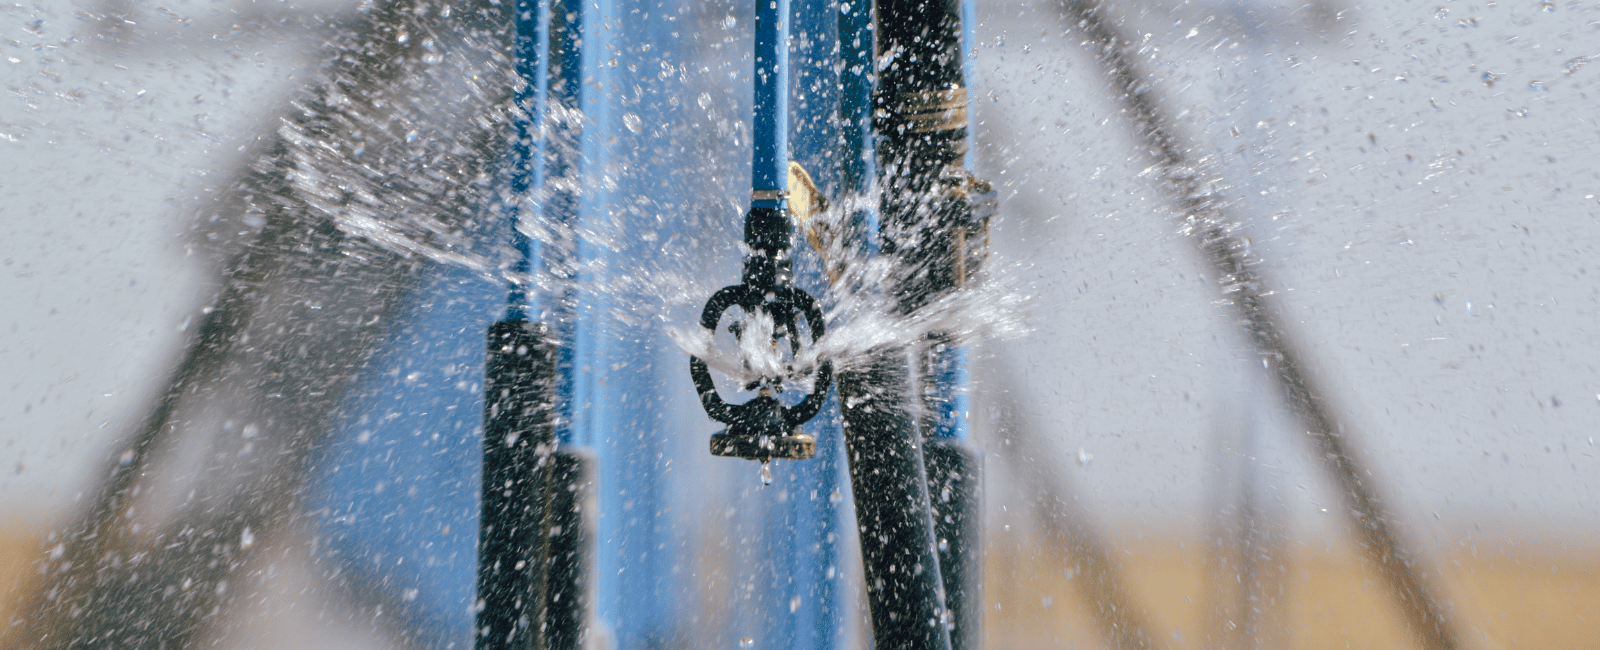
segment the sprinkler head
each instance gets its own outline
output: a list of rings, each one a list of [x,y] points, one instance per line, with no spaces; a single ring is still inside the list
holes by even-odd
[[[764,461],[769,459],[804,460],[815,456],[815,439],[804,433],[798,425],[789,426],[782,404],[764,393],[743,405],[728,428],[713,435],[710,441],[710,450],[713,455]]]
[[[707,364],[702,358],[692,356],[690,362],[691,376],[708,417],[730,426],[711,438],[712,455],[730,456],[763,461],[774,458],[798,460],[809,458],[815,455],[815,438],[802,432],[801,425],[817,414],[831,386],[832,364],[824,359],[816,368],[811,390],[794,406],[785,406],[771,395],[785,378],[771,379],[774,387],[762,387],[758,396],[743,404],[728,404],[719,395]],[[747,313],[762,312],[769,314],[775,327],[788,337],[798,352],[798,319],[805,318],[813,345],[825,334],[824,316],[814,299],[804,291],[786,284],[751,284],[752,277],[747,275],[745,283],[722,288],[711,297],[702,312],[701,327],[713,331],[725,311],[737,306]],[[741,332],[738,336],[763,336],[754,332]]]

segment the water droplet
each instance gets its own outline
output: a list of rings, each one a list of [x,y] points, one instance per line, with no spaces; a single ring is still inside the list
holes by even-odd
[[[789,609],[790,613],[794,613],[798,611],[802,603],[802,599],[798,596],[793,596],[789,604]]]
[[[770,468],[770,461],[764,460],[761,463],[760,476],[763,487],[764,486],[772,484],[773,480]]]
[[[949,543],[947,538],[941,538],[938,543],[938,550],[941,552],[947,552],[949,549]]]
[[[628,130],[634,133],[642,133],[642,121],[639,115],[630,112],[624,114],[623,119],[624,124]]]
[[[119,458],[119,464],[123,466],[129,465],[134,460],[134,450],[128,449],[123,452]]]
[[[255,538],[252,529],[247,527],[241,532],[240,545],[240,550],[250,550],[254,546]]]
[[[408,131],[405,135],[405,142],[409,144],[414,142],[418,139],[419,135],[417,130],[413,129]]]
[[[739,648],[749,648],[753,647],[754,641],[752,637],[742,637],[739,642]],[[728,20],[732,20],[731,16]]]
[[[1551,0],[1545,0],[1540,3],[1540,7],[1542,11],[1547,12],[1555,12],[1555,3]]]
[[[408,33],[402,31],[397,38],[397,43],[404,44],[408,42],[410,38]]]
[[[1081,467],[1088,467],[1094,458],[1093,454],[1087,452],[1084,448],[1080,447],[1077,453],[1077,459]]]

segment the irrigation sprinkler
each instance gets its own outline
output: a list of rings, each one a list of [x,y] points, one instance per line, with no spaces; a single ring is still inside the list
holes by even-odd
[[[973,175],[965,92],[971,64],[962,54],[973,49],[974,1],[940,3],[885,3],[883,11],[899,29],[884,29],[880,52],[901,51],[910,61],[939,63],[907,66],[904,77],[892,66],[883,83],[899,90],[880,93],[880,105],[900,104],[899,110],[881,111],[881,145],[888,161],[913,171],[913,183],[934,183],[932,191],[906,187],[934,215],[915,227],[924,231],[911,264],[920,267],[921,278],[901,284],[901,293],[924,302],[967,288],[981,278],[987,247],[989,219],[997,211],[998,197],[991,184]],[[952,620],[952,650],[976,649],[981,646],[982,485],[983,455],[971,438],[968,424],[970,379],[966,349],[948,332],[931,332],[916,350],[916,376],[920,390],[929,492],[948,611]],[[886,209],[886,217],[901,222],[902,233],[918,218],[915,209],[904,205],[897,214]],[[919,146],[919,140],[927,145],[944,140],[946,146]]]
[[[759,374],[742,387],[758,391],[757,397],[741,405],[729,405],[718,393],[707,362],[696,355],[691,357],[690,374],[707,415],[729,426],[711,437],[711,454],[762,461],[764,477],[770,477],[766,465],[773,458],[801,460],[815,456],[815,440],[800,428],[818,413],[832,384],[832,364],[824,359],[815,366],[811,389],[796,405],[786,406],[775,397],[809,370],[792,361],[802,354],[801,320],[813,346],[825,335],[826,323],[814,297],[794,285],[790,253],[794,230],[788,207],[788,1],[757,2],[755,48],[754,150],[751,199],[744,226],[744,240],[751,252],[745,260],[740,284],[720,288],[706,303],[699,321],[703,329],[714,332],[725,312],[737,306],[747,315],[765,315],[757,323],[770,323],[770,330],[747,332],[737,326],[730,328],[737,337],[766,337],[774,350],[787,338],[789,362],[772,374]]]
[[[429,106],[387,101],[400,89],[426,92],[431,82],[413,65],[424,57],[421,38],[405,42],[378,35],[437,28],[442,46],[452,45],[465,19],[411,11],[417,3],[402,1],[378,5],[328,45],[326,74],[331,81],[315,85],[294,109],[272,117],[261,146],[232,178],[223,211],[263,208],[265,225],[248,235],[219,271],[220,286],[132,435],[112,453],[99,483],[62,534],[63,542],[32,594],[14,610],[13,624],[0,634],[0,647],[189,647],[211,641],[245,600],[249,583],[270,549],[293,545],[316,455],[356,385],[355,372],[328,372],[331,363],[358,367],[391,335],[394,317],[412,296],[426,265],[345,235],[311,194],[296,187],[298,138],[349,136],[353,114],[393,123],[413,122],[434,144],[469,152],[494,151],[502,140],[494,128],[442,126]],[[453,224],[481,197],[471,182],[495,156],[468,156],[424,185],[404,177],[386,178],[378,199],[406,201]],[[374,130],[366,135],[367,161],[412,147],[398,134]],[[265,422],[252,440],[221,435],[218,404],[226,404],[230,417]],[[152,485],[172,482],[177,475],[204,498],[151,502]],[[474,112],[500,101],[500,86],[487,84],[452,107]],[[200,472],[173,474],[184,449],[212,447]],[[164,595],[158,579],[199,586],[180,599]],[[461,71],[459,60],[447,58],[433,70]],[[316,326],[284,330],[285,322]],[[149,519],[127,517],[135,508]]]
[[[857,513],[875,644],[887,648],[975,648],[978,641],[978,517],[980,457],[965,435],[965,357],[950,335],[937,332],[913,349],[889,345],[875,350],[839,377],[843,429]],[[966,171],[967,128],[962,19],[972,9],[960,3],[885,2],[841,9],[839,21],[843,191],[865,196],[871,187],[873,153],[883,162],[881,224],[871,209],[859,209],[847,219],[856,247],[873,252],[875,238],[903,271],[887,289],[903,316],[965,286],[981,264],[992,191]],[[787,360],[802,359],[802,319],[814,345],[827,331],[814,298],[794,287],[789,253],[794,229],[782,180],[787,151],[787,53],[784,48],[788,2],[757,3],[753,189],[744,231],[748,254],[741,283],[715,292],[701,313],[700,326],[713,334],[726,312],[737,306],[767,331],[742,331],[742,322],[729,329],[744,343],[747,336],[774,349],[787,338]],[[818,359],[811,390],[793,406],[785,406],[775,395],[807,369],[795,362],[745,380],[744,389],[760,391],[754,399],[732,407],[718,394],[706,360],[691,357],[691,375],[708,416],[730,426],[711,438],[711,453],[763,461],[774,458],[805,459],[815,454],[815,441],[798,426],[816,415],[830,386],[831,362]],[[875,93],[871,76],[875,55],[889,61]],[[926,421],[916,417],[914,381],[922,390]]]
[[[931,2],[884,0],[877,3],[876,59],[884,62],[872,100],[881,196],[880,246],[900,270],[889,289],[899,312],[907,315],[967,286],[979,277],[987,242],[987,225],[995,204],[993,187],[971,175],[964,42],[971,41],[972,3],[958,0]],[[956,650],[978,647],[981,616],[980,556],[981,455],[971,442],[966,423],[968,377],[964,351],[949,333],[933,332],[912,349],[916,387],[920,390],[922,419],[917,424],[895,423],[900,429],[920,428],[927,484],[923,495],[931,516],[944,602],[937,614],[950,630],[950,645]],[[885,359],[893,364],[904,352],[886,352]],[[889,619],[906,614],[889,606]],[[872,428],[862,428],[858,441],[871,434]]]
[[[553,348],[540,325],[523,319],[508,318],[495,323],[489,331],[485,389],[485,415],[481,493],[476,641],[478,649],[544,648],[541,631],[544,615],[546,536],[541,534],[546,517],[545,490],[554,440],[548,404],[555,371]]]
[[[544,536],[544,485],[554,440],[549,409],[555,371],[552,346],[545,324],[528,321],[528,294],[516,280],[508,291],[505,317],[490,327],[487,342],[478,555],[475,645],[478,649],[545,648],[542,633],[546,547]],[[513,153],[512,196],[522,198],[540,181],[534,139],[541,113],[539,91],[545,86],[540,45],[548,45],[548,24],[527,0],[518,0],[516,8],[515,62],[521,81],[516,98],[525,113],[517,123]],[[514,258],[511,271],[525,278],[533,269],[534,243],[517,229],[520,204],[515,202],[509,207]]]
[[[569,22],[565,7],[554,10],[537,0],[519,0],[516,7],[515,66],[521,79],[517,99],[522,109],[512,153],[511,206],[512,276],[504,318],[490,326],[487,344],[475,646],[481,650],[500,649],[570,650],[580,647],[586,632],[594,507],[587,507],[595,464],[591,454],[573,446],[570,432],[562,436],[559,413],[566,405],[564,394],[570,386],[570,289],[563,284],[539,297],[527,289],[536,269],[560,276],[569,267],[562,245],[541,246],[523,233],[519,222],[541,208],[543,219],[570,222],[573,202],[561,196],[536,206],[527,198],[542,187],[546,175],[559,175],[575,164],[569,152],[551,149],[542,134],[551,106],[569,108],[577,101],[577,45],[580,25]],[[531,319],[533,301],[543,302],[545,319]]]

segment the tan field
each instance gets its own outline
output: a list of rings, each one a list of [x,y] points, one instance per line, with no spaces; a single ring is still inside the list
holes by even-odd
[[[1445,594],[1469,649],[1531,648],[1545,650],[1600,649],[1600,547],[1523,546],[1486,551],[1466,549],[1444,558],[1445,576],[1434,583]],[[1395,607],[1349,546],[1293,543],[1283,562],[1262,569],[1278,572],[1271,589],[1278,594],[1260,602],[1258,647],[1316,650],[1414,648]],[[994,650],[1107,647],[1088,608],[1076,592],[1062,554],[1026,542],[993,545],[986,565],[986,647]],[[1121,571],[1159,647],[1171,650],[1250,646],[1224,616],[1211,616],[1205,590],[1206,558],[1195,544],[1149,539],[1117,545]],[[30,583],[31,567],[42,551],[40,537],[8,531],[0,537],[0,621],[9,619],[19,598]],[[1206,638],[1231,639],[1212,645]]]
[[[1226,616],[1209,616],[1205,586],[1206,558],[1196,545],[1155,539],[1117,545],[1123,579],[1139,603],[1157,644],[1173,650],[1232,646],[1315,650],[1416,648],[1392,598],[1384,592],[1351,546],[1291,543],[1283,563],[1272,562],[1275,597],[1263,597],[1258,609],[1261,629],[1257,643],[1240,643],[1237,636],[1220,644],[1207,643],[1207,637],[1228,639],[1238,632]],[[1447,610],[1460,629],[1466,649],[1530,648],[1560,650],[1600,648],[1600,548],[1561,548],[1553,545],[1507,547],[1491,551],[1465,549],[1443,558],[1444,578],[1427,577],[1448,601]],[[998,650],[1045,648],[1100,648],[1106,646],[1089,610],[1066,577],[1069,566],[1061,554],[1026,544],[990,547],[985,597],[991,604],[985,623],[987,647]]]
[[[31,568],[33,564],[42,554],[42,535],[34,535],[19,533],[16,524],[10,526],[0,525],[0,622],[9,622],[12,616],[18,601],[33,584],[30,579],[33,574]]]

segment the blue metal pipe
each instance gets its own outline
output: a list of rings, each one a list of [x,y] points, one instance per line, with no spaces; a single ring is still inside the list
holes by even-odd
[[[574,223],[579,226],[604,220],[611,197],[602,180],[607,155],[605,137],[612,129],[611,106],[605,92],[582,92],[589,84],[597,89],[614,90],[611,70],[601,62],[613,57],[615,36],[608,27],[615,13],[614,0],[599,0],[587,3],[582,0],[559,0],[566,9],[576,55],[563,69],[558,92],[580,110],[581,135],[577,144],[577,163],[583,167],[568,173],[578,175],[587,191],[574,197]],[[604,356],[605,335],[599,329],[610,297],[589,291],[574,303],[572,343],[575,375],[571,393],[571,433],[561,441],[588,447],[598,447],[611,423],[606,421],[604,409],[596,409],[596,380],[581,367],[589,363],[591,371]],[[586,239],[576,243],[576,260],[590,261],[603,260],[610,252]],[[578,285],[590,287],[599,286],[592,276],[579,278]]]
[[[541,128],[549,133],[563,135],[556,143],[545,137],[539,140],[541,179],[560,179],[583,173],[587,143],[594,138],[586,135],[578,112],[581,107],[585,56],[582,46],[586,8],[583,0],[540,0],[549,9],[540,12],[541,30],[549,59],[540,76],[545,99]],[[539,306],[539,312],[557,346],[556,416],[554,426],[558,443],[561,447],[584,446],[574,425],[573,409],[576,402],[575,357],[579,344],[577,270],[581,244],[573,239],[545,246],[538,260],[552,285]],[[583,198],[571,191],[571,185],[545,186],[541,193],[543,217],[552,230],[567,232],[578,223]]]
[[[870,191],[876,171],[874,161],[875,144],[872,139],[874,26],[871,0],[858,0],[841,6],[837,26],[840,57],[840,116],[841,132],[840,189],[846,196],[864,199]],[[856,205],[848,219],[852,244],[860,248],[856,253],[864,256],[877,253],[878,218],[875,206],[869,201],[857,200],[850,202]]]
[[[786,187],[789,146],[788,140],[789,44],[790,0],[756,0],[753,124],[752,192],[783,191]],[[751,208],[786,208],[779,198],[759,198],[753,193]]]
[[[538,243],[524,233],[520,225],[525,218],[538,218],[538,207],[529,200],[531,191],[543,186],[544,174],[542,159],[544,140],[539,135],[543,121],[548,78],[544,54],[549,48],[548,17],[541,0],[516,0],[514,30],[515,67],[520,80],[514,96],[522,117],[515,122],[515,139],[512,145],[511,203],[508,207],[513,255],[509,268],[512,280],[507,296],[506,321],[529,319],[531,294],[526,283],[535,269]]]
[[[969,383],[970,377],[965,348],[938,336],[932,336],[925,343],[922,375],[927,437],[933,441],[970,441],[969,415],[970,411]]]
[[[931,419],[928,435],[930,440],[951,441],[967,441],[971,438],[968,417],[970,410],[970,373],[964,347],[932,337],[928,342],[923,379],[926,405]],[[976,42],[974,33],[975,13],[974,0],[961,0],[959,9],[961,53],[971,53]],[[967,87],[972,75],[972,56],[961,56],[962,88]],[[969,174],[973,171],[974,159],[973,147],[966,145],[962,163]],[[972,132],[971,113],[967,111],[968,119],[965,130],[969,139]],[[966,251],[957,250],[956,255],[963,255]]]
[[[564,0],[568,20],[577,27],[573,47],[579,59],[564,67],[556,94],[575,98],[581,113],[580,169],[568,172],[582,190],[576,198],[575,226],[585,232],[607,235],[578,242],[572,341],[570,411],[571,433],[562,443],[589,448],[595,461],[596,524],[594,586],[596,630],[616,648],[628,650],[670,646],[683,629],[685,600],[675,568],[681,556],[672,519],[664,514],[671,495],[663,460],[668,451],[667,417],[658,369],[668,367],[663,357],[676,350],[650,319],[618,318],[619,313],[637,313],[641,302],[654,300],[630,280],[653,265],[662,248],[645,240],[638,225],[651,217],[643,206],[671,191],[652,183],[674,165],[631,152],[665,145],[656,139],[655,121],[667,110],[665,101],[657,104],[645,93],[646,74],[631,69],[652,37],[649,24],[670,11],[653,2],[630,0]]]

